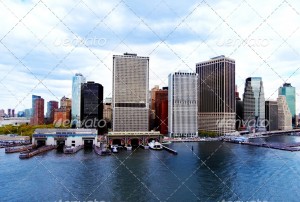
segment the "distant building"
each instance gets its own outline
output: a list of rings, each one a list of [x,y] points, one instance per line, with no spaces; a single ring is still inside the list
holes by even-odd
[[[154,96],[155,109],[154,112],[155,117],[154,122],[154,129],[160,131],[164,133],[161,134],[167,134],[167,128],[168,124],[167,121],[168,113],[167,115],[168,109],[169,108],[162,108],[168,106],[163,106],[163,101],[168,101],[168,89],[166,88],[163,89],[160,89],[155,91]],[[161,129],[161,127],[163,127],[163,131]],[[162,114],[165,113],[167,114]],[[163,119],[164,117],[164,121]],[[162,126],[163,125],[165,126]]]
[[[201,62],[196,64],[196,71],[199,76],[199,81],[198,95],[199,99],[198,106],[198,122],[199,130],[203,131],[207,131],[216,132],[217,134],[221,134],[230,133],[235,131],[236,108],[235,101],[235,60],[226,57],[222,55],[223,56],[214,57],[207,61]]]
[[[103,87],[101,84],[90,81],[89,82],[82,84],[81,93],[81,126],[85,128],[97,128],[99,134],[103,131],[102,127],[105,127],[105,122],[102,121],[103,117]]]
[[[58,109],[58,102],[56,101],[51,101],[47,102],[47,112],[46,114],[47,124],[52,124],[54,120],[54,115],[55,109]]]
[[[63,96],[60,101],[60,106],[61,108],[65,108],[71,111],[72,104],[72,100],[64,96]]]
[[[67,98],[68,97],[63,96],[60,101],[60,108],[54,110],[54,120],[53,122],[56,127],[65,126],[66,126],[70,125],[71,117],[71,99]]]
[[[126,53],[123,55],[113,55],[113,94],[112,98],[113,112],[113,131],[149,131],[149,58],[137,56],[137,54],[132,54]]]
[[[290,111],[292,115],[292,123],[294,127],[296,124],[296,118],[295,120],[296,112],[296,91],[295,87],[291,86],[291,84],[289,83],[284,83],[282,87],[279,87],[278,91],[278,95],[284,95],[286,98],[287,103]]]
[[[263,84],[262,79],[261,77],[250,77],[246,79],[244,93],[243,97],[244,107],[244,120],[248,129],[252,130],[255,129],[263,128],[264,126],[265,112],[265,101]]]
[[[237,86],[236,88],[235,94],[236,106],[236,130],[238,130],[242,127],[244,127],[243,124],[243,112],[244,114],[243,106],[243,102],[239,96],[239,92],[237,90]]]
[[[33,117],[35,113],[34,109],[35,111],[35,100],[41,98],[41,96],[36,95],[32,95],[32,103],[31,116],[32,117]]]
[[[12,109],[8,109],[8,117],[12,117],[11,110]]]
[[[292,128],[292,115],[289,109],[288,104],[286,100],[286,97],[282,95],[279,95],[277,99],[278,107],[278,129],[281,130],[291,130]]]
[[[267,131],[274,131],[278,130],[278,106],[277,101],[265,101],[265,113],[266,127]]]
[[[42,98],[36,98],[34,101],[34,107],[35,107],[33,111],[34,111],[34,115],[32,119],[31,120],[31,124],[34,125],[43,125],[44,123],[44,99]]]
[[[25,117],[25,112],[23,111],[18,111],[17,116],[18,117]]]
[[[84,76],[80,73],[76,73],[72,80],[72,111],[71,109],[72,117],[72,127],[80,127],[81,113],[80,115],[81,99],[81,85],[86,82],[86,80]]]
[[[32,116],[31,112],[32,114],[32,109],[25,109],[24,112],[25,112],[25,116],[26,118],[30,118]]]
[[[194,137],[198,136],[197,111],[197,103],[198,105],[197,93],[198,75],[195,73],[176,72],[169,75],[168,80],[169,84],[168,89],[168,133],[170,137]]]
[[[15,109],[12,109],[11,117],[15,117]]]
[[[5,110],[4,109],[0,109],[0,117],[5,117]]]

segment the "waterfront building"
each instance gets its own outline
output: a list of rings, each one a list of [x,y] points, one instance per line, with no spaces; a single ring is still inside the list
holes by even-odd
[[[30,142],[30,137],[28,136],[21,136],[10,134],[6,135],[0,135],[0,146],[3,146],[15,144],[29,144]]]
[[[72,120],[72,127],[80,127],[81,113],[80,115],[81,99],[81,87],[82,83],[85,83],[86,81],[85,77],[80,73],[76,73],[74,77],[73,75],[72,82],[72,108],[71,112]]]
[[[292,128],[292,115],[288,106],[288,104],[286,100],[286,97],[282,95],[279,95],[277,99],[278,107],[278,129],[281,130],[291,130]]]
[[[50,101],[48,102],[47,103],[47,112],[46,114],[47,124],[51,123],[52,124],[54,120],[54,115],[55,109],[58,109],[58,102],[56,101]]]
[[[197,94],[198,75],[196,73],[180,72],[176,72],[170,74],[168,78],[168,84],[169,82],[168,91],[168,133],[170,137],[194,137],[198,136],[197,110],[198,103]]]
[[[106,121],[107,129],[110,128],[111,128],[112,116],[112,99],[110,98],[105,98],[103,105],[103,119]]]
[[[263,130],[265,129],[264,125],[265,113],[265,104],[264,91],[262,79],[261,77],[250,77],[246,79],[243,98],[244,106],[244,120],[249,131],[250,130]]]
[[[201,62],[196,64],[196,71],[199,76],[199,81],[198,95],[199,99],[198,106],[198,125],[200,131],[210,131],[215,133],[220,134],[230,133],[235,131],[236,108],[235,95],[235,60],[226,57],[222,55],[223,56],[214,57],[207,61]]]
[[[289,83],[284,83],[282,87],[279,87],[278,91],[278,95],[284,95],[286,98],[287,103],[290,111],[292,115],[292,123],[294,127],[296,124],[296,118],[295,120],[296,112],[296,91],[295,87],[294,87]]]
[[[267,131],[274,131],[278,130],[278,106],[277,101],[265,101],[265,121]]]
[[[85,129],[79,128],[81,129],[37,129],[35,130],[33,135],[32,136],[32,144],[35,145],[48,145],[61,146],[65,146],[74,147],[83,145],[84,146],[89,146],[98,145],[99,147],[97,140],[97,130],[95,129]]]
[[[113,94],[112,98],[113,114],[113,131],[149,131],[149,57],[141,57],[134,54],[125,53],[124,55],[113,55]]]
[[[32,119],[31,120],[32,125],[40,125],[44,124],[44,99],[42,98],[37,98],[34,100],[35,104],[34,102],[34,107],[35,107],[33,111],[34,111],[34,114]]]
[[[93,82],[94,81],[89,81],[86,83],[82,84],[81,97],[81,126],[85,128],[97,128],[99,134],[103,131],[102,128],[105,127],[105,122],[102,121],[103,117],[103,87],[101,84]]]

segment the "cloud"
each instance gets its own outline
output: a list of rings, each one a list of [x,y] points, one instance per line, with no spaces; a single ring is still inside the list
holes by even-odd
[[[15,108],[19,110],[31,107],[31,94],[40,94],[46,101],[59,99],[65,95],[71,97],[71,79],[75,73],[80,72],[90,80],[100,83],[104,86],[104,96],[111,97],[112,77],[112,56],[126,52],[134,52],[141,56],[150,56],[150,90],[155,83],[166,87],[168,74],[181,69],[195,71],[195,64],[218,55],[225,55],[236,60],[236,82],[241,95],[243,91],[245,79],[251,76],[259,76],[263,77],[266,98],[276,99],[278,87],[287,79],[295,88],[300,88],[300,83],[297,78],[298,73],[300,45],[298,39],[300,34],[298,28],[300,5],[297,1],[284,2],[280,1],[245,1],[238,3],[234,1],[213,1],[205,2],[191,1],[187,2],[179,1],[148,2],[128,1],[121,2],[117,0],[109,1],[61,1],[55,0],[50,2],[26,1],[17,1],[1,2],[0,13],[0,26],[0,50],[1,58],[0,65],[1,97],[0,108]],[[300,110],[299,90],[297,90],[297,111]]]

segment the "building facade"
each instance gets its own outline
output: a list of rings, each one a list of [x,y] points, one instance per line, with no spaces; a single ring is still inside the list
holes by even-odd
[[[168,88],[168,133],[170,137],[194,137],[198,136],[197,110],[198,103],[197,94],[198,76],[196,73],[176,72],[169,75],[168,80],[169,85]]]
[[[81,126],[85,128],[97,128],[99,133],[101,132],[101,127],[104,127],[105,123],[99,121],[102,121],[103,117],[103,87],[101,84],[93,82],[94,81],[89,81],[86,83],[82,84],[81,97]]]
[[[113,131],[149,131],[149,57],[141,57],[134,54],[125,53],[124,55],[113,55],[113,94],[112,98],[113,112]]]
[[[44,123],[44,99],[42,98],[38,98],[33,102],[35,102],[34,105],[35,106],[34,111],[34,115],[32,119],[32,125],[43,125]]]
[[[31,113],[31,117],[33,117],[35,113],[35,110],[34,112],[35,108],[35,100],[41,98],[41,96],[36,95],[32,95],[32,104]]]
[[[292,123],[294,127],[296,124],[296,117],[295,119],[296,113],[296,91],[295,87],[294,87],[289,83],[284,83],[283,86],[278,89],[278,95],[284,95],[286,98],[287,103],[290,111],[292,115]]]
[[[80,115],[81,99],[81,84],[85,83],[86,81],[85,77],[81,74],[80,73],[76,73],[74,77],[73,75],[72,82],[72,108],[71,112],[72,122],[72,127],[80,127],[81,113]]]
[[[266,129],[268,131],[274,131],[278,130],[278,106],[277,101],[265,101],[265,111]]]
[[[244,119],[247,129],[252,131],[253,130],[263,130],[264,126],[265,118],[265,104],[264,91],[262,79],[261,77],[250,77],[246,79],[244,93],[243,97],[244,107]]]
[[[291,130],[292,128],[292,115],[288,106],[288,104],[286,100],[286,97],[282,95],[279,95],[277,99],[278,107],[278,129],[281,130]]]
[[[47,124],[51,123],[52,124],[54,120],[54,113],[57,108],[58,110],[58,102],[56,101],[51,101],[47,102],[47,111],[46,116],[47,120]]]
[[[163,101],[168,100],[168,88],[166,87],[162,88],[164,89],[160,89],[156,91],[155,90],[154,96],[155,100],[154,101],[155,106],[154,115],[155,115],[154,122],[154,129],[162,132],[161,127],[163,127],[164,131],[166,131],[164,127],[167,127],[167,119],[168,115],[162,113],[167,113],[167,109],[166,111],[165,108],[162,107],[167,107],[162,105]],[[161,134],[167,134],[165,132]],[[162,126],[163,125],[165,126]]]
[[[198,106],[198,125],[200,131],[207,131],[214,132],[218,134],[223,134],[233,132],[235,131],[236,108],[235,95],[235,60],[228,58],[224,56],[218,56],[207,61],[201,62],[196,64],[196,71],[199,76],[199,82],[198,95],[199,99]]]
[[[103,105],[103,118],[106,122],[107,128],[111,128],[112,116],[112,99],[110,98],[105,98]]]

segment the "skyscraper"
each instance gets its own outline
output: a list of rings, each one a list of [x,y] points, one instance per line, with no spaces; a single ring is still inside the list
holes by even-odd
[[[35,109],[35,100],[39,98],[41,98],[41,96],[36,95],[32,95],[32,103],[31,116],[33,117],[35,113],[34,111]]]
[[[250,77],[246,79],[243,98],[244,106],[244,120],[246,124],[246,127],[251,130],[255,129],[259,129],[264,130],[265,108],[265,104],[264,91],[262,79],[261,77]]]
[[[282,87],[279,87],[278,91],[278,95],[284,95],[286,98],[287,103],[292,116],[292,121],[293,125],[295,125],[296,107],[296,92],[295,87],[291,86],[291,84],[289,83],[284,83]]]
[[[54,120],[54,113],[55,109],[58,109],[58,102],[56,101],[50,101],[48,102],[47,103],[47,111],[46,116],[47,120],[47,124],[52,124]]]
[[[40,125],[44,124],[44,99],[42,98],[36,98],[34,101],[34,107],[35,105],[34,111],[34,115],[32,120],[32,124],[35,125]]]
[[[81,73],[76,73],[72,80],[72,111],[71,109],[72,116],[71,114],[72,120],[72,127],[77,126],[75,127],[80,127],[80,123],[81,117],[80,113],[81,101],[81,84],[86,82],[86,80]]]
[[[169,136],[174,137],[193,137],[198,136],[197,111],[197,106],[198,102],[197,95],[197,91],[198,77],[196,73],[176,72],[169,75],[168,82],[169,83],[168,90],[168,132]]]
[[[137,54],[132,54],[126,53],[123,55],[113,55],[113,94],[112,98],[113,112],[113,131],[149,131],[149,58],[137,56]]]
[[[267,122],[265,123],[267,123],[266,127],[267,131],[273,131],[278,130],[278,106],[277,101],[265,101],[265,118]]]
[[[292,115],[288,106],[288,104],[286,100],[286,97],[282,95],[279,95],[277,99],[278,107],[278,129],[281,130],[291,130],[292,128]]]
[[[162,132],[161,127],[163,127],[165,132],[166,130],[167,124],[168,126],[167,119],[168,115],[162,113],[167,113],[167,108],[163,109],[163,105],[162,106],[163,101],[168,100],[168,89],[169,88],[165,87],[162,89],[156,90],[154,93],[154,102],[155,108],[154,113],[155,117],[154,122],[154,128],[155,130],[159,130]],[[166,134],[168,133],[160,133],[162,134]],[[164,107],[168,107],[166,106],[168,105],[164,106]],[[163,121],[163,117],[165,117],[164,119]]]
[[[81,97],[81,119],[82,127],[89,128],[96,128],[98,129],[98,133],[99,135],[102,131],[100,127],[103,126],[104,128],[105,124],[106,123],[99,123],[103,118],[103,86],[100,84],[91,81],[87,81],[89,82],[82,84]]]
[[[198,122],[199,130],[204,131],[209,131],[214,132],[218,134],[222,134],[231,132],[235,131],[235,112],[236,108],[235,101],[235,60],[226,57],[222,55],[223,56],[214,57],[207,61],[201,62],[196,64],[196,71],[199,76],[198,100],[199,98],[198,107]]]

